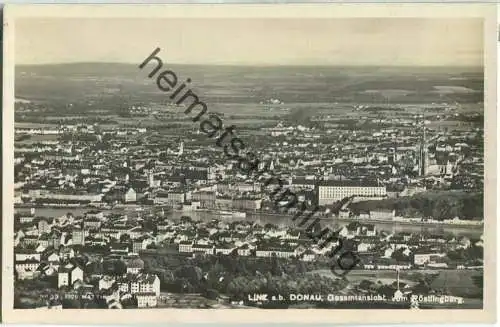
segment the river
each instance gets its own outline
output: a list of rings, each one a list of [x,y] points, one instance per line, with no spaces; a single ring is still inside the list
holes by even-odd
[[[398,232],[405,232],[418,233],[427,232],[435,234],[447,234],[462,235],[472,237],[479,237],[483,232],[483,227],[467,226],[438,226],[432,225],[428,226],[414,225],[406,223],[392,222],[378,222],[370,224],[375,225],[377,230],[395,233]],[[292,216],[283,215],[255,214],[247,214],[247,218],[234,218],[230,216],[223,216],[213,212],[190,212],[174,211],[166,213],[166,216],[176,220],[183,216],[188,216],[197,221],[209,221],[215,219],[229,222],[241,220],[257,222],[262,225],[269,223],[284,228],[292,225]],[[51,208],[44,207],[36,209],[36,216],[54,217],[58,217],[70,212],[75,216],[80,216],[93,209],[89,208]],[[347,225],[352,221],[346,220],[339,221],[334,218],[325,218],[321,220],[322,227],[329,226],[335,229]],[[125,213],[131,216],[137,216],[149,211],[147,208],[145,211],[136,211],[135,208],[115,208],[111,210],[100,210],[106,213],[112,212],[115,213]]]

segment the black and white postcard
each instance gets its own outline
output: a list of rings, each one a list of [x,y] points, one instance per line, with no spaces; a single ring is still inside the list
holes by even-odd
[[[305,323],[492,322],[495,316],[496,140],[496,5],[460,4],[356,4],[190,5],[6,5],[4,12],[3,197],[3,316],[6,322],[31,323],[76,323],[258,322]]]

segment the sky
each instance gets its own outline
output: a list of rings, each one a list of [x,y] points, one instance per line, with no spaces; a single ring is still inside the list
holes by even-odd
[[[155,19],[53,18],[21,18],[16,21],[15,30],[16,64],[35,64],[87,62],[141,63],[157,46],[161,48],[160,56],[165,63],[182,64],[280,65],[354,65],[401,66],[483,66],[483,20],[471,18],[450,19],[422,18],[352,18],[312,19],[286,18],[278,19],[178,18]]]

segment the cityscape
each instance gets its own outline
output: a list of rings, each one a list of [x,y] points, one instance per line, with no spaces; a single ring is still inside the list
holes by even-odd
[[[372,308],[425,309],[479,309],[483,308],[484,136],[483,66],[362,66],[287,65],[277,66],[164,64],[191,81],[189,87],[221,119],[257,158],[259,175],[243,173],[239,160],[229,158],[213,141],[223,133],[222,129],[210,136],[194,122],[194,97],[180,104],[160,90],[156,78],[148,78],[156,63],[138,68],[151,51],[146,49],[136,63],[58,63],[16,66],[14,173],[14,309],[51,308],[111,309],[156,308],[368,309]],[[283,192],[293,192],[316,223],[308,225],[295,218],[301,208],[291,207]],[[334,272],[346,265],[352,267],[340,275]],[[355,255],[356,261],[341,256],[347,252]],[[328,242],[317,242],[329,231]],[[281,177],[269,183],[269,174]]]

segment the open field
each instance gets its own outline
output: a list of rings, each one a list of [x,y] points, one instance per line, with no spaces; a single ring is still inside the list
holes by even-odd
[[[246,67],[230,66],[166,65],[177,73],[180,80],[188,77],[192,79],[192,89],[206,102],[212,104],[229,103],[256,104],[273,99],[281,100],[286,105],[296,103],[387,103],[387,93],[383,90],[412,90],[412,92],[390,92],[390,103],[440,103],[444,100],[449,102],[474,103],[482,101],[482,92],[457,92],[465,89],[483,91],[483,77],[481,68],[421,67],[417,68],[399,67],[395,68],[381,67],[330,67],[310,66]],[[117,97],[128,101],[165,103],[166,93],[159,91],[155,84],[155,80],[147,78],[145,71],[140,71],[135,64],[81,64],[34,66],[16,66],[16,97],[40,102],[59,101],[70,98],[77,102],[95,98],[107,99]],[[436,90],[435,86],[446,87],[447,94],[445,100]],[[242,113],[235,107],[231,113]]]
[[[470,282],[471,278],[482,275],[482,271],[470,270],[451,270],[437,269],[433,270],[427,269],[417,270],[400,270],[400,281],[410,284],[415,284],[423,275],[433,275],[436,277],[433,282],[439,287],[446,284],[446,287],[451,288],[463,288],[468,287],[473,288],[478,287]],[[361,281],[365,279],[376,281],[380,280],[384,283],[391,283],[395,281],[397,276],[395,270],[352,270],[346,275],[348,280],[353,283]],[[326,277],[337,278],[330,270],[317,270],[308,272],[310,274],[319,274]]]
[[[346,276],[348,280],[352,283],[356,283],[366,279],[374,281],[380,281],[385,284],[390,284],[396,280],[396,272],[392,270],[351,270]],[[400,276],[400,281],[412,285],[416,283],[414,271],[412,272],[401,271]],[[338,277],[333,274],[330,270],[316,270],[308,272],[310,274],[319,274],[323,276],[332,278],[337,279]]]

